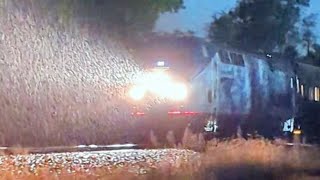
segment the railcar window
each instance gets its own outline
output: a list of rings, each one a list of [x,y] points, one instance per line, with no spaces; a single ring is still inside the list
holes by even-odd
[[[222,62],[225,63],[230,64],[231,62],[229,55],[230,54],[226,51],[222,50],[219,51],[220,57]]]
[[[208,90],[208,102],[211,103],[212,103],[212,90],[210,90],[212,89]]]
[[[320,94],[319,87],[315,87],[315,89],[314,93],[315,99],[314,97],[315,101],[320,101],[320,96],[319,98]]]
[[[300,93],[300,85],[299,80],[296,76],[296,81],[297,93]]]
[[[240,65],[243,66],[244,66],[244,59],[242,54],[238,54],[237,57]]]
[[[244,60],[242,55],[241,54],[231,53],[230,52],[231,59],[233,64],[239,66],[244,66]]]
[[[202,55],[207,58],[209,57],[207,47],[204,45],[201,46],[202,50]]]
[[[314,99],[314,88],[310,87],[309,90],[309,100],[313,101]]]
[[[300,89],[302,97],[303,95],[304,97],[304,85],[301,84]]]
[[[230,58],[231,56],[232,63],[236,65],[237,61],[236,59],[237,57],[235,56],[238,56],[234,53],[230,53]]]

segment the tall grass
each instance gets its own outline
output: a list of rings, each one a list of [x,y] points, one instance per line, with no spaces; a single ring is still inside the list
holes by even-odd
[[[170,172],[174,171],[174,174],[169,173],[164,179],[218,179],[302,179],[320,179],[320,150],[317,146],[312,147],[294,146],[287,146],[284,141],[280,143],[279,142],[266,140],[262,138],[245,140],[241,139],[220,140],[216,139],[206,142],[203,140],[203,136],[200,134],[192,134],[187,128],[180,145],[172,143],[173,136],[171,132],[167,135],[168,143],[165,145],[172,144],[169,147],[192,149],[201,153],[200,158],[175,170],[170,170]],[[161,147],[158,141],[156,145]]]
[[[289,179],[301,176],[305,177],[314,173],[319,177],[320,158],[319,149],[305,149],[297,147],[287,147],[283,145],[277,145],[271,142],[264,140],[251,140],[247,141],[238,139],[220,143],[210,141],[206,148],[206,152],[203,158],[204,166],[205,166],[203,174],[207,177],[213,176],[219,179],[233,179],[236,177],[239,179]]]

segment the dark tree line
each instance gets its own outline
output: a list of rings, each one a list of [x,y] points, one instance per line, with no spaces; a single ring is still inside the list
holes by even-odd
[[[296,59],[301,58],[310,60],[320,64],[320,46],[316,43],[316,39],[313,30],[316,24],[315,19],[316,15],[312,14],[306,17],[302,18],[302,8],[309,6],[309,0],[240,0],[236,7],[228,12],[224,12],[220,15],[215,17],[210,26],[209,33],[209,37],[213,42],[247,51],[258,53],[273,53],[289,59]]]
[[[316,24],[316,15],[312,14],[306,17],[302,17],[302,9],[309,6],[309,0],[239,0],[236,6],[231,10],[214,17],[209,29],[209,38],[215,43],[224,44],[229,46],[247,51],[262,53],[273,53],[289,59],[305,59],[320,64],[320,45],[316,43],[316,38],[313,30]],[[27,8],[26,4],[30,4],[31,7],[35,7],[41,12],[39,16],[55,18],[62,24],[67,25],[74,21],[107,30],[121,38],[127,40],[139,40],[147,33],[152,31],[155,23],[161,13],[166,12],[175,12],[183,7],[183,0],[121,0],[27,0],[23,1],[17,0],[0,0],[13,2]]]
[[[77,17],[83,18],[84,17],[113,30],[123,37],[126,38],[130,38],[136,36],[141,37],[144,33],[151,32],[153,29],[154,24],[158,18],[159,14],[165,12],[170,11],[168,12],[176,11],[182,7],[182,0],[163,0],[159,1],[147,0],[134,0],[136,1],[128,0],[90,0],[92,1],[84,0],[78,0],[73,2],[77,8]]]
[[[67,26],[76,21],[80,23],[85,24],[107,30],[117,36],[126,39],[128,38],[141,37],[146,33],[151,32],[156,21],[160,13],[169,12],[174,12],[183,7],[183,0],[104,0],[27,0],[23,1],[17,0],[0,0],[1,1],[8,1],[21,9],[25,9],[28,7],[32,8],[33,13],[42,18],[53,19],[63,25]]]
[[[215,43],[222,44],[247,51],[262,53],[272,53],[290,59],[305,59],[320,65],[320,45],[316,43],[316,38],[313,31],[316,24],[315,19],[316,15],[312,14],[306,17],[302,17],[302,9],[309,6],[309,0],[240,0],[234,8],[215,17],[209,28],[209,38]],[[1,0],[15,2],[23,7],[28,3],[42,12],[39,16],[46,16],[50,18],[56,18],[61,24],[68,25],[74,21],[88,25],[90,27],[98,27],[112,33],[122,39],[133,42],[140,39],[152,31],[155,23],[161,13],[166,12],[175,12],[183,7],[183,0],[161,0],[157,1],[151,0],[48,0],[27,0],[23,1],[15,0]]]

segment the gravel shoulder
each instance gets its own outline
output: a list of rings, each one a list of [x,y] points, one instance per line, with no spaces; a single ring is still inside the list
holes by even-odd
[[[140,149],[136,150],[131,149],[127,150],[96,151],[94,151],[58,153],[40,154],[4,155],[0,157],[0,174],[5,174],[9,173],[18,176],[40,175],[45,169],[46,173],[59,174],[67,173],[68,174],[72,174],[87,173],[88,175],[93,174],[97,171],[101,170],[106,174],[111,174],[122,169],[128,171],[139,174],[144,174],[153,169],[160,168],[164,163],[172,167],[177,167],[186,162],[191,161],[191,158],[196,158],[198,153],[189,150],[167,149],[162,149],[146,150]]]

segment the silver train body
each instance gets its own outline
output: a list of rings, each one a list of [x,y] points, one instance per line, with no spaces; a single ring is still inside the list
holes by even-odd
[[[291,63],[278,60],[230,50],[219,49],[209,57],[209,62],[191,78],[190,83],[191,86],[190,103],[186,106],[194,111],[209,115],[211,119],[216,121],[222,130],[234,133],[239,126],[244,125],[256,125],[247,127],[255,127],[274,128],[274,130],[282,128],[280,125],[289,119],[294,118],[296,109],[295,107],[296,85],[297,79],[291,66]]]
[[[310,96],[309,101],[319,101],[320,91],[320,82],[310,79],[308,71],[304,64],[294,62],[289,60],[277,58],[269,56],[262,56],[225,48],[210,47],[207,43],[200,42],[194,49],[193,56],[191,58],[195,64],[202,64],[186,78],[188,85],[188,97],[185,102],[170,104],[171,103],[161,105],[163,112],[170,117],[180,115],[188,115],[188,125],[199,131],[205,131],[223,136],[232,136],[240,129],[243,134],[257,132],[269,136],[273,136],[284,131],[292,132],[296,126],[293,120],[299,116],[299,105],[302,99]],[[172,71],[183,76],[184,70],[191,67],[184,67],[181,64],[176,66],[180,71]],[[314,70],[320,74],[320,68],[313,67]],[[158,112],[158,107],[154,105],[153,112]],[[163,123],[171,126],[172,121],[168,121]],[[313,86],[305,87],[308,83]],[[182,122],[184,117],[180,116]],[[167,113],[171,111],[175,113]],[[188,112],[184,114],[180,112]]]

